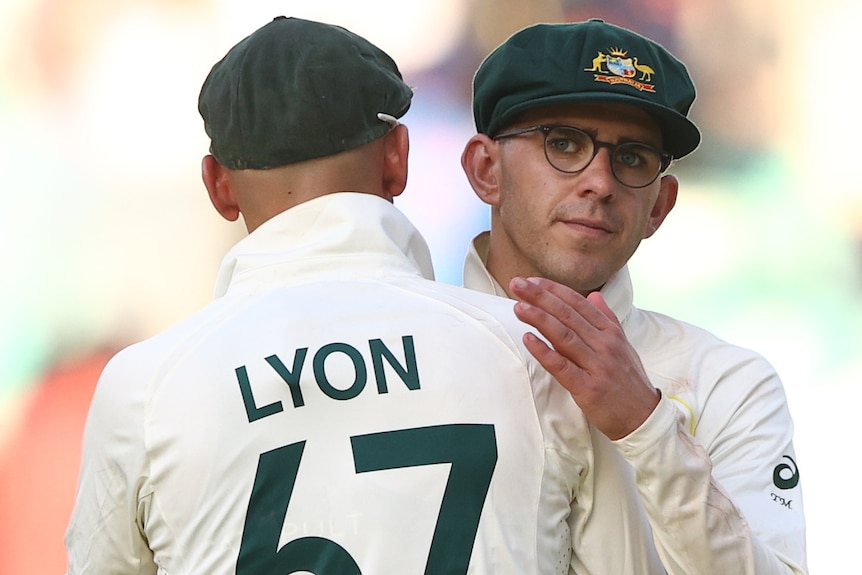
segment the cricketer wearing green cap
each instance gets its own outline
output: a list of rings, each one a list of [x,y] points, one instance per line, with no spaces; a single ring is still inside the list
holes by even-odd
[[[597,19],[584,22],[534,25],[515,33],[484,60],[473,78],[473,110],[477,133],[465,146],[461,163],[473,190],[491,208],[491,227],[472,241],[464,266],[464,285],[469,288],[518,300],[515,313],[547,338],[524,335],[526,346],[572,395],[595,431],[596,475],[592,495],[597,510],[607,501],[635,502],[634,522],[645,513],[652,535],[645,544],[660,558],[661,565],[643,562],[640,573],[735,574],[800,574],[806,572],[805,523],[790,413],[781,381],[772,366],[759,354],[725,342],[699,327],[633,306],[633,288],[627,265],[642,240],[653,236],[675,205],[679,180],[668,171],[672,161],[692,153],[700,143],[700,131],[689,118],[696,91],[685,65],[661,45],[632,31]],[[614,548],[617,529],[597,516],[581,543]]]
[[[201,88],[199,107],[211,145],[211,152],[221,165],[231,169],[267,169],[337,154],[380,138],[390,130],[390,124],[380,119],[378,113],[394,119],[402,117],[410,106],[412,94],[391,57],[376,46],[342,27],[281,16],[235,45],[212,69]]]

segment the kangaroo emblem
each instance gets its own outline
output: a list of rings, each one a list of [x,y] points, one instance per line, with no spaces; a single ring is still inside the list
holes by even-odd
[[[601,68],[603,63],[607,62],[607,56],[603,53],[599,51],[596,57],[592,61],[592,68],[585,69],[585,71],[598,72],[603,73],[606,71]]]

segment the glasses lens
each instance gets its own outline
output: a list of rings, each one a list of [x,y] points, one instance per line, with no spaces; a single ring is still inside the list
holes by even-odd
[[[662,163],[662,158],[659,151],[647,145],[638,143],[625,143],[616,147],[613,152],[612,170],[616,178],[625,185],[631,187],[643,187],[653,182],[661,171]]]
[[[545,140],[545,150],[547,158],[553,167],[561,171],[571,173],[583,170],[590,162],[593,156],[594,144],[592,139],[586,132],[570,127],[554,127],[548,131]]]

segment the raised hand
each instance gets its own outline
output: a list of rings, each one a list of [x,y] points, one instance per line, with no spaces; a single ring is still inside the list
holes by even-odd
[[[638,428],[650,415],[660,400],[660,393],[650,382],[638,355],[627,339],[619,322],[598,291],[586,297],[565,286],[544,278],[516,278],[510,282],[510,291],[520,300],[515,305],[516,315],[543,335],[549,344],[532,333],[525,333],[523,340],[527,348],[537,359],[571,394],[590,422],[611,440],[621,439]]]

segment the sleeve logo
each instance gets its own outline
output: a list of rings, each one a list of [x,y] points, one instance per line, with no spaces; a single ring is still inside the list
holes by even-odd
[[[785,490],[791,489],[797,486],[799,482],[799,472],[795,461],[789,456],[785,455],[783,458],[789,460],[790,464],[786,463],[781,463],[774,468],[773,475],[773,480],[774,484],[778,489]]]

